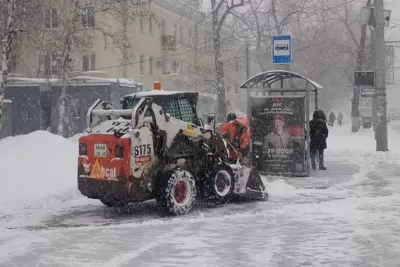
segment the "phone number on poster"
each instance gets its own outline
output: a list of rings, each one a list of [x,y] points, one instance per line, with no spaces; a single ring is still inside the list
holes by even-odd
[[[276,154],[274,153],[281,154],[291,154],[293,153],[293,149],[268,149],[268,153],[271,154]]]

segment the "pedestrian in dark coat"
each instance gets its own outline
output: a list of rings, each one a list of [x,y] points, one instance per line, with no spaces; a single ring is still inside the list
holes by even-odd
[[[332,110],[331,113],[329,115],[329,124],[332,128],[334,126],[334,122],[336,119],[336,117],[334,113],[333,112]]]
[[[337,119],[338,119],[338,123],[341,127],[342,126],[343,116],[344,115],[340,112]]]
[[[329,131],[325,121],[323,112],[319,110],[315,110],[313,115],[313,119],[310,122],[310,153],[312,165],[312,169],[315,170],[316,168],[316,157],[318,152],[319,170],[326,170],[324,163],[324,150],[327,148],[327,144],[326,140],[328,136]]]

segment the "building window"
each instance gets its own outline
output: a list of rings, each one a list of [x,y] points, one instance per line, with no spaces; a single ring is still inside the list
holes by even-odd
[[[237,58],[235,58],[235,71],[238,71],[239,69],[239,62]]]
[[[144,75],[144,55],[140,55],[140,75]]]
[[[88,71],[95,70],[95,55],[93,54],[89,55],[83,55],[82,58],[82,71]]]
[[[143,33],[144,31],[144,18],[143,14],[140,14],[140,29]]]
[[[177,37],[177,26],[178,25],[174,24],[174,38],[176,41]]]
[[[164,18],[161,22],[161,35],[165,35],[165,21]]]
[[[44,68],[45,75],[58,75],[61,68],[61,58],[56,55],[57,54],[53,54],[50,56],[51,55],[46,55],[44,59],[45,70]]]
[[[180,30],[179,35],[180,35],[179,38],[180,42],[179,40],[180,44],[183,44],[183,26],[180,26]]]
[[[153,65],[154,59],[153,57],[149,57],[149,76],[153,76]]]
[[[195,31],[194,44],[197,49],[199,38],[198,33],[198,28],[196,24]]]
[[[188,44],[192,44],[192,40],[193,42],[192,37],[193,39],[192,33],[192,29],[189,29],[188,36]]]
[[[174,62],[173,60],[173,73],[177,73],[178,67],[179,67],[179,63],[175,60]]]
[[[92,6],[82,7],[82,26],[85,27],[93,28],[95,25],[95,20],[94,7]]]
[[[10,55],[10,57],[8,67],[8,72],[11,73],[15,73],[17,69],[17,58],[14,54]]]
[[[51,73],[51,57],[48,55],[46,55],[44,59],[44,71],[45,75],[50,75]]]
[[[53,8],[54,9],[48,10],[46,11],[45,16],[45,28],[57,28],[58,26],[58,20],[57,9]]]
[[[235,84],[235,94],[238,94],[239,92],[239,84]]]
[[[152,34],[153,34],[153,20],[151,14],[149,17],[149,33]]]
[[[166,63],[167,65],[166,61],[162,61],[162,74],[166,74]]]

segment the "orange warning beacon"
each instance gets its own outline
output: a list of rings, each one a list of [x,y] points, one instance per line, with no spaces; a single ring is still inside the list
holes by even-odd
[[[155,90],[161,91],[161,83],[159,81],[155,81],[153,87],[154,91]]]

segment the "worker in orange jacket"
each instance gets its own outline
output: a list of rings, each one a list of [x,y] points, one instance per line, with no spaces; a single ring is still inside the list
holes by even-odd
[[[229,113],[227,117],[227,122],[220,126],[219,131],[222,135],[227,137],[228,141],[232,144],[236,151],[229,149],[229,156],[231,159],[235,159],[240,156],[245,156],[249,153],[250,133],[249,128],[245,124],[243,120],[238,120],[235,113]]]

